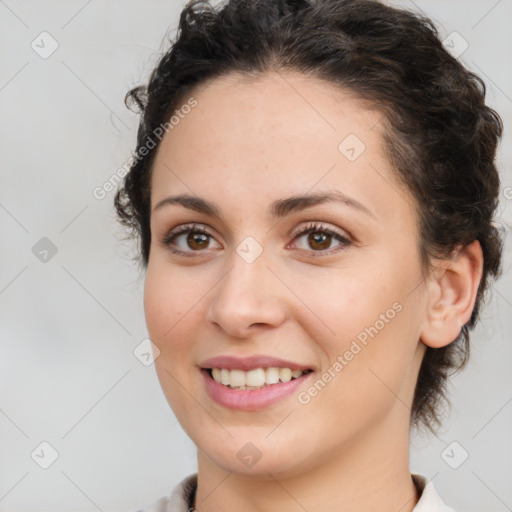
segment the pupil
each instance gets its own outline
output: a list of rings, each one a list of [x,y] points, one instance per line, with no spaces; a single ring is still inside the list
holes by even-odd
[[[197,233],[191,233],[187,238],[187,243],[189,243],[191,247],[196,245],[196,248],[200,248],[204,246],[206,241],[207,244],[207,237],[205,234]]]
[[[327,234],[314,233],[311,233],[309,238],[309,242],[313,245],[310,245],[313,247],[318,244],[320,244],[319,250],[320,249],[324,249],[328,247],[329,243],[328,238],[331,236]]]

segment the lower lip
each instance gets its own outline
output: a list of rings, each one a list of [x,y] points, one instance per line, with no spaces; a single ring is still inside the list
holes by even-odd
[[[242,410],[258,410],[269,406],[281,400],[295,392],[299,386],[312,376],[314,372],[310,372],[290,381],[271,385],[265,388],[254,390],[243,390],[231,389],[224,385],[217,382],[212,378],[207,370],[201,368],[201,372],[204,378],[208,395],[216,402],[221,405],[228,408]]]

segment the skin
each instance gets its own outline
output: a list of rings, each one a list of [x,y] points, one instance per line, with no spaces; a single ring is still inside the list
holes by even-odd
[[[298,74],[267,72],[251,82],[238,75],[228,75],[199,86],[192,93],[199,104],[163,138],[154,163],[151,190],[151,246],[146,275],[144,302],[148,331],[160,354],[155,363],[162,389],[180,424],[198,448],[198,485],[195,508],[201,512],[228,510],[262,511],[373,510],[411,512],[419,499],[409,471],[409,427],[413,393],[426,345],[441,347],[453,341],[472,312],[482,264],[481,248],[476,241],[451,259],[436,262],[435,271],[425,275],[418,254],[418,220],[412,196],[398,183],[385,156],[382,136],[386,127],[380,112],[364,106],[347,92],[319,80]],[[315,380],[324,374],[364,329],[372,325],[397,302],[402,308],[307,405],[299,402],[295,393],[261,411],[236,411],[221,406],[208,397],[199,366],[204,359],[220,355],[271,355],[304,364],[316,371]],[[312,194],[336,190],[363,204],[371,213],[343,203],[325,203],[275,219],[267,212],[273,201],[296,195]],[[154,207],[169,195],[193,194],[216,204],[221,219],[174,204]],[[174,246],[193,256],[175,254],[161,241],[173,230],[191,222],[200,225],[212,235],[198,244],[183,234],[174,240]],[[307,235],[293,236],[312,221],[335,230],[351,242],[347,245],[328,235],[323,246]],[[355,161],[349,161],[337,146],[350,134],[355,134],[367,147]],[[248,235],[254,238],[264,250],[254,262],[248,264],[235,250]],[[262,456],[251,468],[243,464],[236,453],[250,441]]]

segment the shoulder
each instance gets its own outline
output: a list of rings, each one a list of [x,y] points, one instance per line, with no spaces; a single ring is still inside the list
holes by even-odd
[[[413,512],[454,512],[456,511],[445,504],[437,492],[431,479],[429,482],[423,475],[416,474],[412,474],[412,477],[417,488],[420,494],[420,498],[416,506],[413,510]]]
[[[192,505],[197,485],[197,473],[195,473],[186,477],[173,488],[169,496],[162,497],[147,507],[138,510],[135,512],[192,512],[191,503]]]

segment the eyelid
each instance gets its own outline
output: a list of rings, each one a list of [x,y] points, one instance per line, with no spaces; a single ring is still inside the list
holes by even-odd
[[[307,232],[315,230],[327,232],[331,233],[348,240],[351,241],[352,239],[351,235],[347,232],[338,228],[334,227],[321,221],[307,221],[305,226],[303,225],[293,230],[290,236],[295,239],[297,236],[302,235]]]

